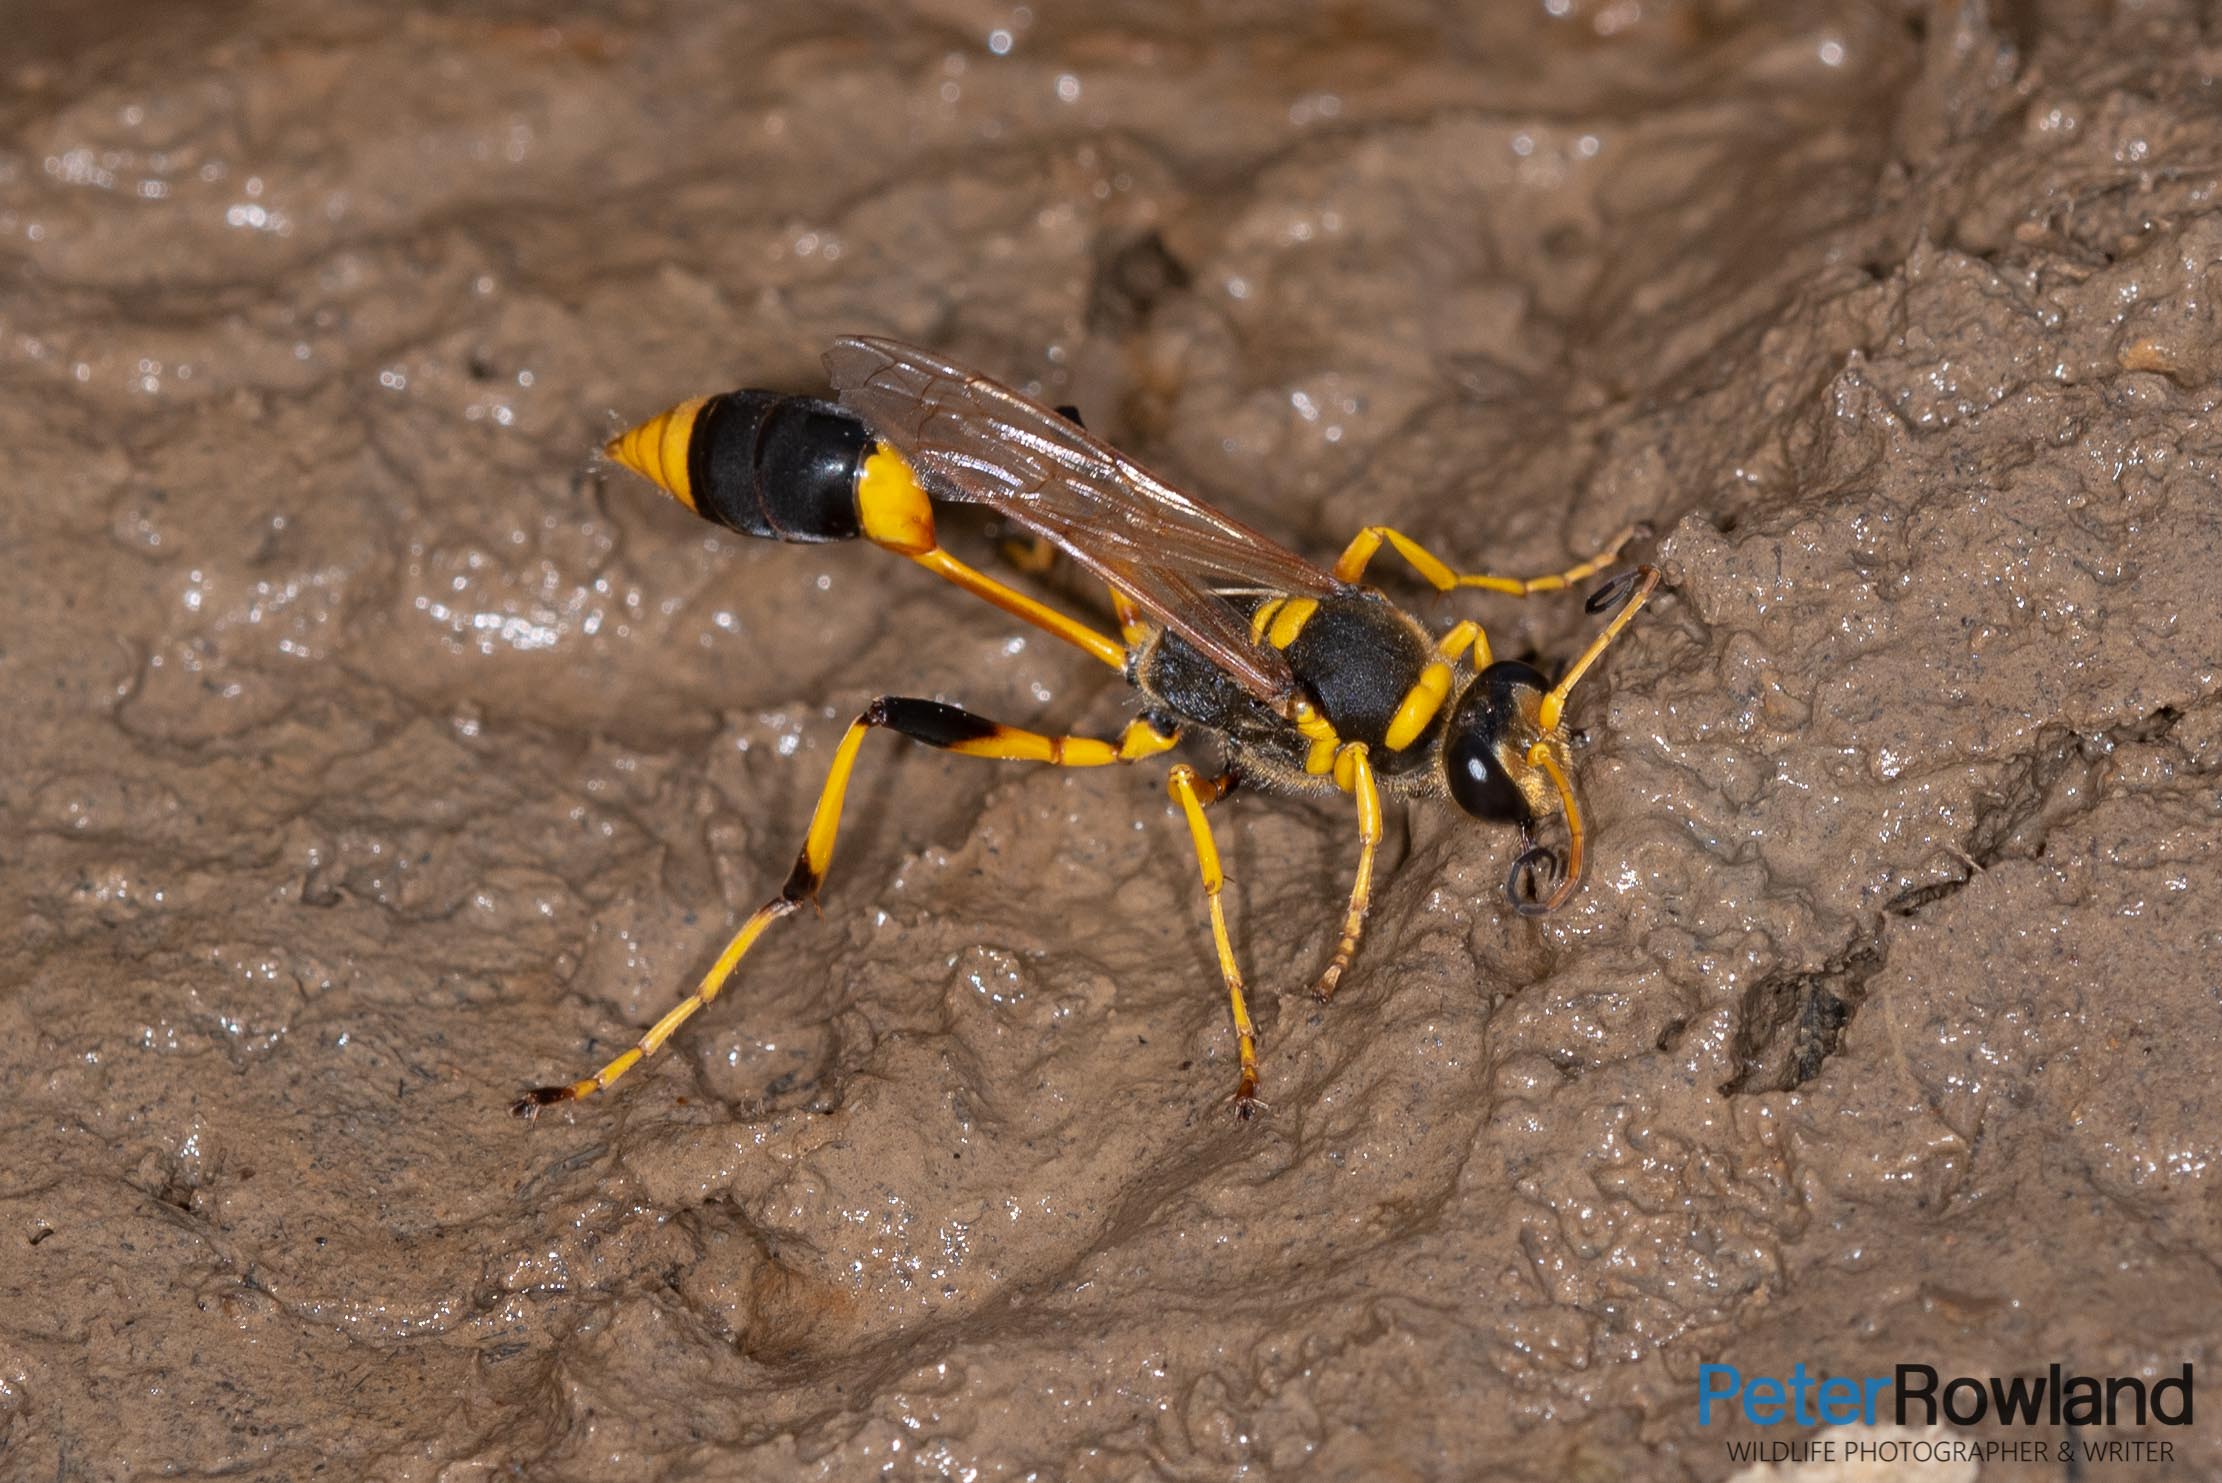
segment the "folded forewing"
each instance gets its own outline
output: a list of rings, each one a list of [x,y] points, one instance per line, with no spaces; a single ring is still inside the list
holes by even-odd
[[[1280,651],[1253,642],[1246,617],[1222,593],[1267,593],[1324,597],[1346,590],[1330,573],[1162,481],[1051,409],[928,351],[882,338],[853,337],[836,340],[824,359],[838,398],[906,457],[930,493],[942,498],[986,504],[1059,547],[1200,650],[1261,699],[1280,707],[1295,692],[1294,680]]]

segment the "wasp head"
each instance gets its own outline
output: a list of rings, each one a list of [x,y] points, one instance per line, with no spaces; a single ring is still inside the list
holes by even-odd
[[[1543,716],[1549,684],[1541,672],[1523,663],[1500,660],[1479,672],[1459,696],[1448,719],[1441,754],[1445,785],[1452,799],[1466,812],[1485,821],[1517,823],[1532,842],[1515,862],[1507,881],[1507,895],[1522,915],[1543,915],[1564,905],[1578,887],[1582,866],[1582,816],[1573,790],[1571,749],[1563,717],[1546,726]],[[1564,869],[1554,851],[1532,843],[1537,826],[1552,817],[1564,818],[1569,840]],[[1549,885],[1548,896],[1534,893]]]

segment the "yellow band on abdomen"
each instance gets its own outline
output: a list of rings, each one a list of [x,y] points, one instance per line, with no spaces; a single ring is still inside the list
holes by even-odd
[[[606,442],[603,455],[649,480],[691,510],[698,511],[688,471],[688,452],[698,415],[710,398],[700,396],[682,403]]]

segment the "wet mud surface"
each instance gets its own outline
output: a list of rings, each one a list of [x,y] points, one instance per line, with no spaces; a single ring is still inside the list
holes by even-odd
[[[1734,1466],[1696,1408],[1696,1369],[2161,1374],[2214,1359],[2222,910],[2222,621],[2216,614],[2222,43],[2185,7],[1560,4],[1482,9],[1103,6],[102,7],[35,2],[12,19],[0,113],[0,755],[0,1475],[139,1476],[1721,1478]],[[625,419],[731,384],[811,389],[825,340],[855,330],[911,337],[1041,391],[1160,469],[1321,560],[1373,520],[1493,570],[1554,569],[1636,520],[1672,584],[1578,695],[1594,867],[1566,912],[1524,921],[1500,895],[1518,839],[1433,807],[1393,813],[1370,940],[1332,1008],[1311,1003],[1356,848],[1343,808],[1239,795],[1218,813],[1236,941],[1256,989],[1270,1116],[1231,1120],[1232,1049],[1185,837],[1158,771],[1040,773],[873,742],[824,907],[768,936],[730,993],[612,1095],[521,1124],[515,1092],[592,1069],[663,1009],[784,875],[843,722],[879,692],[939,696],[1024,726],[1109,732],[1130,701],[1111,675],[869,548],[782,548],[719,534],[589,455]],[[1381,569],[1430,621],[1479,616],[1502,653],[1563,662],[1594,625],[1573,598],[1439,602]],[[1982,1479],[2214,1476],[2212,1426],[2082,1434],[2170,1441],[2169,1466],[1987,1464]]]

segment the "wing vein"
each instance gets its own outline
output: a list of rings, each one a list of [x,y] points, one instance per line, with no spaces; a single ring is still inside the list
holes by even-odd
[[[824,360],[838,399],[906,457],[932,495],[985,505],[1056,545],[1166,627],[1178,633],[1260,699],[1280,708],[1295,694],[1296,681],[1280,651],[1253,643],[1246,618],[1226,595],[1266,592],[1326,598],[1348,589],[1332,575],[1246,526],[1171,487],[1062,416],[1017,392],[919,347],[871,336],[836,339]]]

